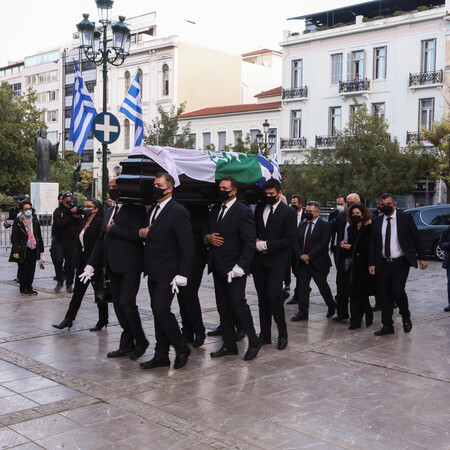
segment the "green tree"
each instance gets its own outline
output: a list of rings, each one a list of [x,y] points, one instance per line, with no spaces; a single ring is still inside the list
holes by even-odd
[[[40,127],[45,125],[40,119],[41,110],[36,107],[36,94],[31,88],[23,96],[14,96],[13,91],[7,82],[2,82],[0,86],[0,192],[11,195],[29,193],[29,185],[36,175],[36,158],[33,151],[34,136]]]
[[[143,141],[145,145],[156,145],[183,148],[193,148],[194,144],[194,139],[191,135],[190,123],[186,124],[178,133],[179,125],[179,116],[186,110],[186,104],[185,102],[176,108],[173,104],[168,113],[166,112],[161,105],[158,105],[158,109],[159,117],[153,120],[151,125],[145,124],[145,131]]]
[[[78,191],[86,197],[89,198],[93,197],[92,196],[92,189],[93,175],[92,170],[85,169],[81,169],[80,174],[80,179],[78,182]]]
[[[51,172],[53,177],[59,184],[59,188],[60,192],[70,192],[74,183],[74,171],[77,164],[81,159],[79,155],[73,151],[63,150],[60,154],[56,162],[51,161]],[[75,180],[75,185],[79,181]]]

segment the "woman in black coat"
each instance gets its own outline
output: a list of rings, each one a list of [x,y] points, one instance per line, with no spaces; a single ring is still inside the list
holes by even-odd
[[[40,226],[37,218],[33,215],[31,202],[24,200],[19,205],[20,211],[12,226],[11,243],[12,244],[11,253],[9,261],[18,263],[18,274],[20,286],[20,293],[23,295],[37,295],[37,291],[33,290],[32,285],[34,280],[36,264],[44,250]]]
[[[91,199],[85,202],[84,207],[85,214],[84,215],[85,219],[82,224],[82,229],[79,236],[79,253],[76,274],[78,275],[82,273],[91,254],[101,230],[102,223],[101,204],[97,200]],[[59,324],[52,326],[58,329],[71,328],[75,319],[86,291],[89,283],[82,283],[77,275],[75,278],[75,285],[73,295],[67,312],[63,321]],[[89,330],[91,331],[99,331],[108,324],[108,304],[99,302],[96,299],[99,312],[99,319],[96,325]],[[94,276],[91,282],[100,281],[103,277],[103,267],[96,267]],[[85,213],[90,210],[92,213]]]
[[[367,328],[373,323],[373,313],[368,296],[372,294],[374,283],[373,277],[369,272],[368,267],[369,251],[371,235],[371,216],[370,212],[366,206],[361,204],[354,204],[347,210],[347,219],[350,224],[348,228],[348,243],[342,241],[340,245],[345,251],[345,256],[347,260],[351,260],[348,265],[350,284],[349,288],[350,304],[350,330],[360,328],[363,316],[364,314]]]

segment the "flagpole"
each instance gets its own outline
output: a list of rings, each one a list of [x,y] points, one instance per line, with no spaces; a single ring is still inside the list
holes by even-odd
[[[107,164],[107,143],[102,143],[102,200],[103,210],[106,211],[107,207],[107,196],[109,181],[109,176]],[[107,112],[107,81],[108,77],[107,58],[107,23],[103,23],[103,55],[106,55],[103,59],[103,113]]]

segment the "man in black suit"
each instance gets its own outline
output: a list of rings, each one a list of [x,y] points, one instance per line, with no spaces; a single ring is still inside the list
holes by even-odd
[[[296,215],[293,209],[281,202],[281,183],[275,179],[270,179],[264,184],[265,198],[265,203],[257,206],[254,213],[256,228],[256,250],[252,266],[252,272],[256,289],[258,294],[260,325],[260,333],[259,338],[262,345],[271,344],[271,325],[273,316],[278,328],[278,349],[284,349],[287,345],[287,330],[283,303],[281,299],[281,294],[285,270],[290,264],[290,249],[294,243],[296,235]]]
[[[408,333],[413,329],[405,287],[411,265],[417,268],[417,259],[419,259],[420,269],[425,270],[428,264],[419,233],[412,216],[396,209],[395,197],[391,194],[385,193],[380,196],[380,210],[382,214],[373,220],[372,225],[371,245],[369,255],[369,271],[372,275],[376,275],[376,281],[378,294],[377,298],[382,308],[382,328],[373,334],[380,336],[394,333],[393,320],[392,321],[394,302],[398,305],[402,319],[404,331]]]
[[[329,243],[331,238],[331,226],[320,218],[320,203],[313,201],[307,203],[306,212],[306,221],[301,223],[297,230],[297,236],[294,247],[297,257],[298,267],[297,265],[299,283],[298,304],[299,310],[297,314],[290,319],[294,321],[308,320],[309,308],[310,284],[311,278],[314,280],[328,308],[327,317],[332,317],[335,312],[335,305],[330,288],[327,281],[327,277],[331,266],[331,261],[328,252]]]
[[[221,202],[212,209],[208,226],[208,234],[204,237],[208,245],[208,271],[213,273],[217,307],[219,312],[223,343],[220,349],[211,353],[211,357],[219,357],[238,354],[237,339],[235,328],[235,317],[239,322],[241,327],[249,339],[249,347],[244,356],[244,360],[250,360],[256,357],[261,347],[259,340],[256,334],[250,309],[246,301],[245,295],[246,279],[250,269],[254,254],[256,238],[254,219],[250,208],[237,200],[237,181],[232,177],[227,176],[222,179],[219,185],[219,198]]]
[[[139,289],[141,273],[143,269],[143,243],[138,230],[144,226],[146,213],[144,205],[120,204],[120,191],[115,178],[109,182],[109,196],[116,201],[116,205],[109,208],[105,215],[100,234],[83,273],[79,276],[84,283],[94,275],[94,267],[104,266],[110,278],[114,309],[118,320],[123,330],[120,339],[119,349],[108,353],[110,358],[130,355],[131,360],[136,360],[144,354],[149,344],[144,334],[136,300],[136,296]]]
[[[188,211],[173,199],[174,180],[172,176],[167,173],[157,173],[154,180],[153,196],[157,201],[156,205],[149,211],[146,223],[147,227],[140,230],[139,235],[145,240],[144,257],[144,265],[148,278],[148,286],[154,320],[156,342],[154,358],[139,365],[145,369],[168,366],[170,362],[168,354],[170,345],[174,347],[176,354],[173,369],[179,369],[186,364],[191,351],[182,335],[176,318],[171,311],[171,305],[175,292],[179,292],[179,287],[187,286],[187,279],[191,272],[194,247],[191,223]]]

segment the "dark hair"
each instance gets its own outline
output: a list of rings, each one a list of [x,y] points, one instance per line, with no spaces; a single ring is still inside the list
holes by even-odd
[[[340,198],[343,198],[345,203],[346,199],[346,196],[344,195],[338,195],[336,198],[336,200]]]
[[[291,202],[293,199],[297,199],[299,203],[303,204],[303,198],[299,195],[296,194],[291,196]]]
[[[320,211],[320,203],[316,201],[309,201],[307,204],[307,206],[313,206],[318,210]]]
[[[237,181],[234,177],[230,176],[225,176],[219,181],[229,181],[231,185],[232,189],[237,189]]]
[[[169,185],[170,188],[170,186],[174,187],[175,183],[175,181],[173,177],[168,173],[164,172],[159,172],[155,175],[155,179],[163,177],[165,180]]]
[[[98,210],[98,211],[96,214],[97,217],[103,217],[103,210],[102,205],[100,201],[96,199],[91,198],[86,200],[86,201],[91,202],[93,203]]]
[[[354,209],[358,209],[361,211],[362,215],[362,222],[363,224],[369,220],[371,219],[371,214],[369,210],[365,205],[357,203],[355,203],[350,206],[347,211],[346,216],[348,222],[352,224],[352,213]]]
[[[62,200],[66,199],[64,198],[72,197],[72,193],[68,192],[64,193],[62,195]]]
[[[281,188],[281,184],[278,179],[270,178],[265,183],[263,187],[263,189],[271,189],[275,188],[275,189],[277,193],[280,192]]]
[[[32,203],[28,200],[22,200],[19,204],[20,211],[21,210],[23,210],[24,206],[28,204],[29,205],[32,207]]]
[[[395,203],[395,196],[393,194],[389,193],[386,192],[386,193],[381,194],[377,197],[381,200],[384,200],[390,197],[392,198]]]

